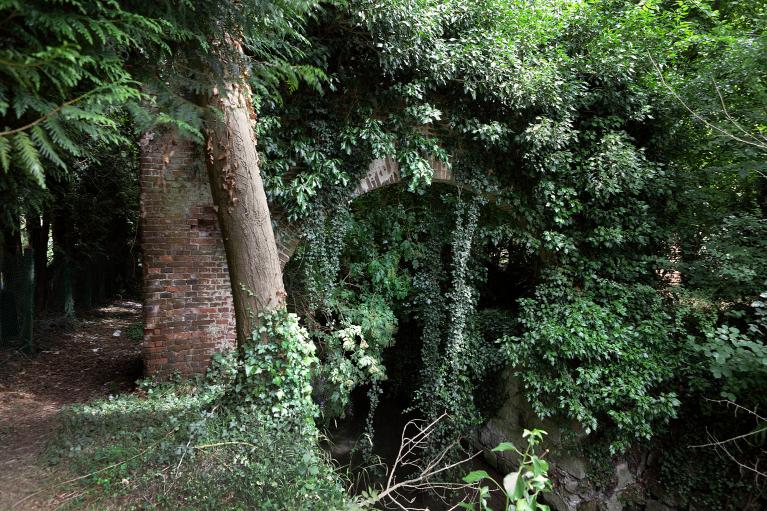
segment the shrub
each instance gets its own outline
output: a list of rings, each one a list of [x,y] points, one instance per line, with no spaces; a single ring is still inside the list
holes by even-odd
[[[504,337],[505,349],[509,360],[523,383],[529,400],[537,414],[542,417],[562,414],[579,422],[587,433],[606,427],[613,451],[623,450],[635,439],[649,439],[657,427],[675,416],[679,401],[675,392],[669,388],[680,360],[672,318],[664,312],[659,295],[652,288],[605,283],[600,289],[589,291],[543,285],[532,299],[520,299],[519,335]]]

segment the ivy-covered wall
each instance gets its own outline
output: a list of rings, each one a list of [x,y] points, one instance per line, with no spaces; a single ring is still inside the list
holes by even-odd
[[[143,292],[145,301],[145,328],[143,348],[146,374],[166,377],[175,372],[188,375],[205,373],[213,354],[233,347],[235,343],[234,320],[230,283],[223,244],[205,170],[192,143],[171,131],[163,133],[148,132],[141,139],[141,241],[144,258]],[[371,161],[367,172],[351,195],[358,196],[402,181],[397,162],[388,157]],[[273,217],[282,266],[287,263],[300,241],[300,226],[284,220],[278,210]],[[433,182],[453,183],[453,175],[449,168],[435,160],[432,164]]]

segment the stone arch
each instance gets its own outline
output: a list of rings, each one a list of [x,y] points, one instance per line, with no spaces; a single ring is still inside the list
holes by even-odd
[[[200,156],[193,144],[170,131],[160,133],[147,133],[140,143],[140,231],[143,260],[144,333],[143,356],[146,374],[166,377],[176,371],[186,375],[204,373],[213,354],[235,346],[235,325],[231,289],[223,243],[215,209],[212,203],[208,179],[200,163]],[[366,175],[350,195],[355,197],[402,181],[399,166],[392,157],[371,161]],[[273,214],[274,227],[282,266],[290,259],[300,242],[301,225],[289,223],[278,214]],[[454,183],[453,175],[446,165],[432,160],[433,182]]]
[[[369,165],[367,174],[360,181],[352,193],[351,198],[357,197],[380,188],[396,184],[402,181],[398,162],[390,157],[374,159]],[[300,226],[283,221],[279,216],[275,214],[275,232],[281,266],[283,270],[300,243]],[[449,167],[439,160],[433,159],[429,161],[433,170],[432,183],[440,183],[455,184],[455,180],[452,172]]]

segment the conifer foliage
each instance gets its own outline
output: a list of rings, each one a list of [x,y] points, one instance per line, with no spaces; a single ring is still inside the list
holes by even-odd
[[[242,34],[246,64],[256,92],[266,96],[274,94],[283,82],[295,89],[301,80],[318,87],[325,76],[314,66],[292,64],[299,52],[301,19],[315,2],[233,2],[127,2],[84,0],[61,2],[50,0],[1,0],[0,5],[0,116],[0,162],[3,172],[25,172],[44,188],[46,170],[52,167],[67,168],[67,158],[80,156],[93,139],[116,143],[125,141],[126,134],[112,115],[118,107],[127,109],[141,128],[156,123],[175,125],[186,135],[201,140],[202,111],[190,100],[194,94],[207,94],[220,78],[224,60],[216,52],[216,34],[236,31]]]
[[[45,169],[51,166],[66,168],[66,157],[81,155],[88,140],[121,141],[123,137],[111,112],[117,107],[133,107],[143,99],[143,93],[128,64],[130,54],[141,52],[149,44],[167,48],[163,40],[175,32],[170,22],[126,10],[116,2],[73,1],[69,2],[5,0],[0,3],[0,41],[0,160],[3,172],[26,172],[42,187],[45,183]]]

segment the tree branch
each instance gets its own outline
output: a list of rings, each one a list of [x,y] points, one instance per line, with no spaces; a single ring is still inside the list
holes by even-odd
[[[714,124],[692,109],[670,85],[666,81],[658,64],[648,52],[648,55],[656,71],[661,82],[678,102],[697,120],[709,128],[727,137],[744,144],[752,146],[767,152],[767,142],[763,142],[751,133],[746,132],[747,136],[753,140],[748,140],[740,137]],[[725,107],[725,114],[729,121],[733,121]],[[739,128],[743,130],[737,123],[733,123]]]
[[[63,103],[41,117],[27,124],[17,128],[0,132],[0,137],[6,137],[29,129],[41,123],[55,115],[64,108],[80,101],[99,90],[104,88],[104,86],[91,90],[77,97]]]

